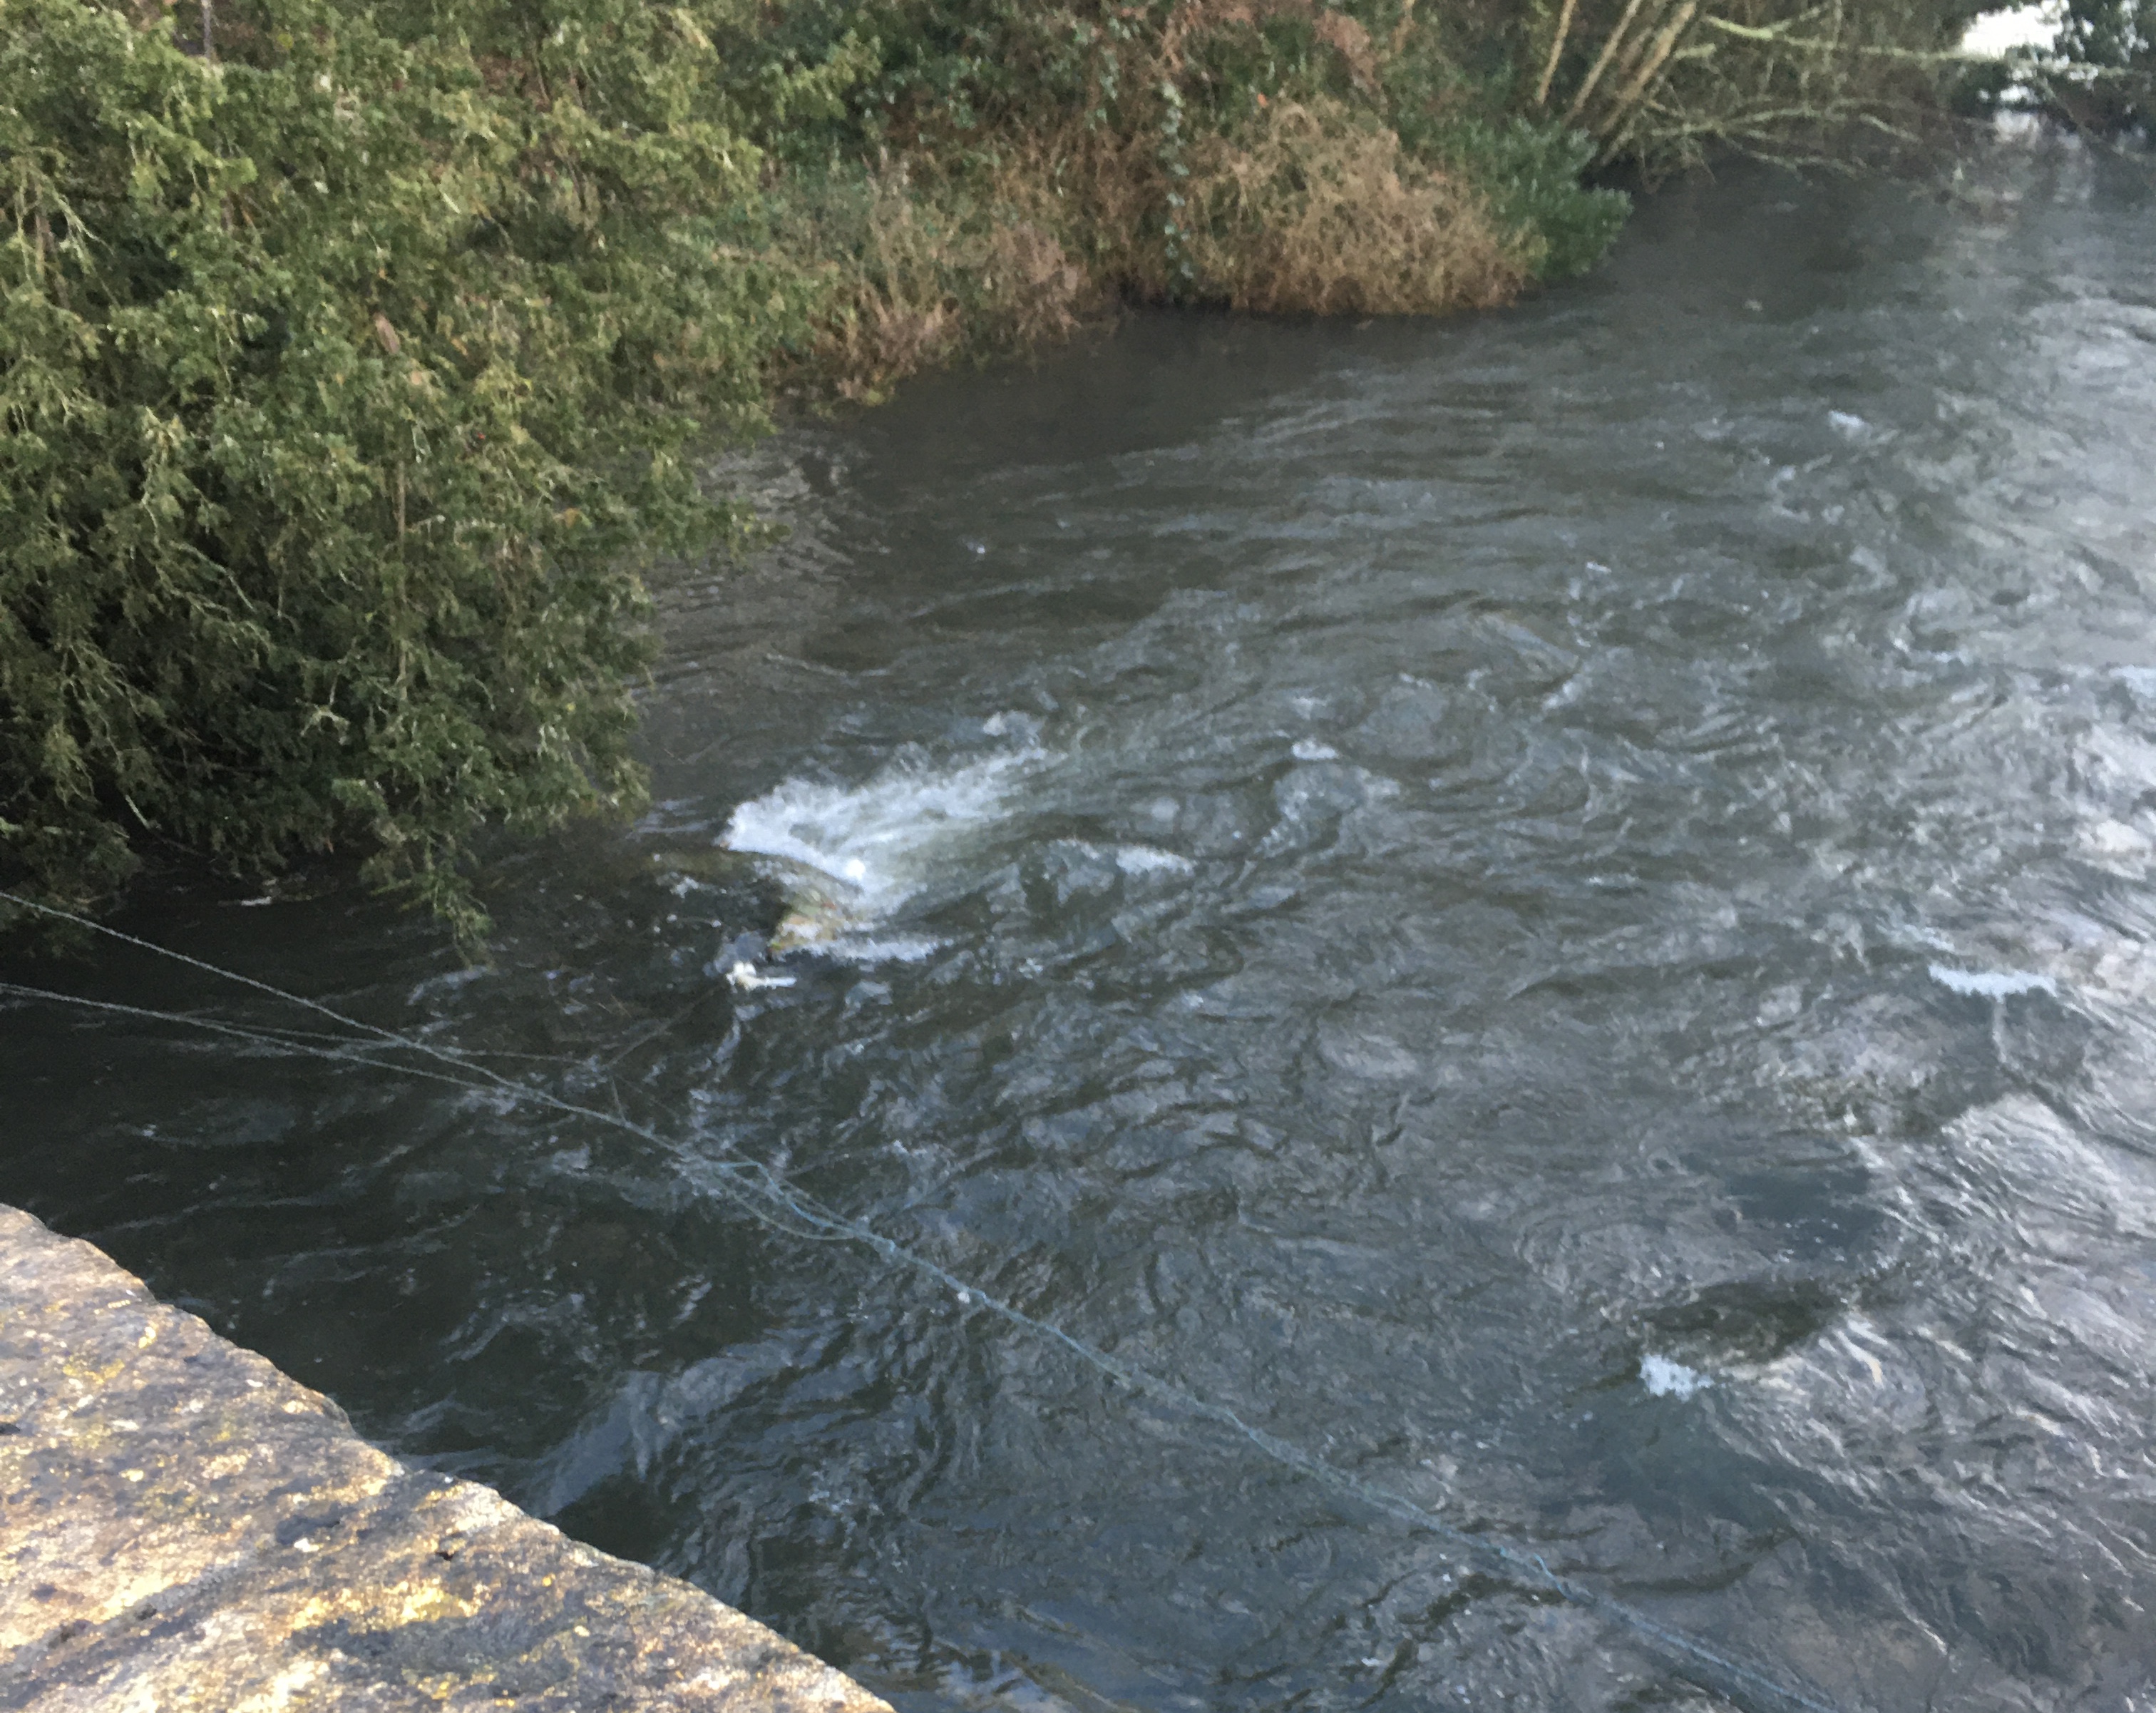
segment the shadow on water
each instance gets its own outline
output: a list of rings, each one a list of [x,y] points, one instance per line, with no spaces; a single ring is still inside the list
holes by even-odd
[[[796,430],[731,468],[793,532],[749,567],[680,573],[664,591],[670,656],[646,702],[660,805],[642,826],[509,853],[493,883],[495,960],[462,970],[425,924],[348,895],[260,906],[176,882],[122,925],[649,1124],[658,1140],[381,1073],[19,1004],[7,1011],[0,1190],[341,1400],[363,1429],[746,1606],[911,1708],[1708,1705],[1622,1631],[1326,1494],[1222,1433],[1150,1411],[961,1302],[847,1248],[783,1239],[696,1186],[701,1165],[737,1150],[1005,1299],[1438,1513],[1861,1707],[2142,1708],[2155,1695],[2156,1170],[2148,1006],[2156,992],[2156,504],[2141,448],[2156,413],[2156,229],[2139,179],[2071,150],[2002,152],[1940,194],[1738,174],[1655,197],[1601,273],[1512,311],[1445,324],[1292,325],[1152,315],[1023,370],[936,378],[855,424]],[[839,876],[852,911],[767,990],[730,989],[726,960],[777,923],[788,882],[723,842]],[[7,971],[151,1007],[309,1023],[139,955]]]

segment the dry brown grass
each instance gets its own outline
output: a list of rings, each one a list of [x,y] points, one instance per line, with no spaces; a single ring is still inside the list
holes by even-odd
[[[1309,22],[1317,38],[1339,55],[1358,87],[1374,91],[1378,82],[1378,55],[1367,28],[1353,18],[1312,0],[1180,0],[1163,24],[1155,54],[1160,70],[1172,76],[1183,70],[1189,43],[1216,32],[1236,28],[1254,28],[1272,18],[1292,18]],[[1400,20],[1400,33],[1404,33],[1412,17],[1414,0],[1409,0]]]
[[[1065,234],[1065,254],[1084,258],[1099,294],[1143,301],[1197,300],[1263,314],[1434,314],[1508,302],[1527,281],[1534,258],[1499,234],[1476,195],[1404,152],[1395,132],[1335,101],[1302,103],[1275,102],[1233,137],[1202,137],[1187,151],[1188,177],[1173,177],[1149,141],[1077,128],[1038,141],[1006,173],[1004,194],[1030,208],[1040,226]],[[1182,235],[1165,246],[1157,235],[1172,216]]]
[[[1028,349],[1068,337],[1102,296],[1086,269],[1072,258],[1059,236],[1027,208],[1038,197],[1010,193],[1016,186],[992,185],[985,194],[962,194],[945,186],[919,187],[901,170],[881,173],[860,189],[846,262],[829,268],[831,291],[813,348],[793,364],[790,390],[825,391],[854,402],[875,402],[907,376],[968,353],[980,356]]]
[[[1327,314],[1430,314],[1509,302],[1528,279],[1530,260],[1495,231],[1481,203],[1442,174],[1405,155],[1395,134],[1329,103],[1281,104],[1246,137],[1213,141],[1194,153],[1188,195],[1194,217],[1186,248],[1200,295],[1254,311]]]
[[[839,257],[815,347],[795,365],[788,388],[868,403],[909,374],[958,358],[1024,350],[1059,339],[1115,301],[1204,301],[1254,312],[1328,315],[1435,314],[1509,302],[1530,280],[1536,260],[1524,237],[1502,234],[1477,194],[1407,152],[1377,105],[1353,99],[1272,100],[1226,135],[1210,131],[1180,141],[1170,93],[1201,40],[1214,32],[1253,29],[1279,16],[1304,19],[1359,91],[1376,92],[1384,56],[1399,49],[1317,0],[1180,0],[1152,39],[1127,42],[1119,81],[1133,104],[1112,128],[1073,112],[1057,123],[1036,114],[992,139],[997,168],[957,183],[889,166],[844,206],[833,203],[794,248],[804,257]],[[921,137],[913,160],[934,159],[937,151]]]

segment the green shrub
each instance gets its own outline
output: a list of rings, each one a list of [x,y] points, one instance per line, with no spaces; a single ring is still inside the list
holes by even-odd
[[[1429,126],[1417,138],[1424,152],[1457,172],[1486,198],[1493,224],[1509,235],[1527,234],[1522,246],[1535,278],[1547,280],[1569,278],[1587,271],[1604,254],[1630,214],[1630,198],[1620,190],[1590,187],[1583,179],[1597,152],[1593,139],[1553,122],[1516,116],[1499,121],[1474,116]]]
[[[695,435],[755,425],[770,351],[806,335],[809,284],[737,244],[762,157],[726,121],[718,55],[694,13],[592,1],[523,10],[525,48],[413,12],[399,41],[365,11],[312,0],[276,0],[219,12],[210,44],[82,0],[0,0],[0,152],[8,219],[0,232],[0,862],[9,886],[77,907],[109,893],[151,840],[173,841],[259,872],[300,851],[357,845],[369,878],[423,900],[472,934],[483,925],[459,862],[483,821],[529,827],[635,802],[641,780],[627,753],[634,674],[645,656],[638,561],[724,527],[727,516],[700,498],[681,453]],[[784,75],[761,92],[783,107]]]

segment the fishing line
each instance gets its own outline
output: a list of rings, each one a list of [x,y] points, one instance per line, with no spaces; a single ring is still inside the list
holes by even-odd
[[[275,1051],[346,1062],[496,1095],[604,1124],[653,1145],[693,1187],[716,1192],[773,1230],[802,1239],[854,1244],[870,1250],[894,1268],[918,1273],[1021,1332],[1059,1347],[1094,1371],[1167,1409],[1224,1428],[1278,1464],[1345,1497],[1439,1539],[1457,1556],[1526,1587],[1543,1591],[1627,1630],[1651,1645],[1680,1674],[1753,1712],[1840,1713],[1823,1695],[1733,1657],[1621,1600],[1552,1570],[1540,1554],[1461,1529],[1412,1499],[1372,1482],[1251,1422],[1231,1407],[1127,1362],[984,1290],[932,1259],[800,1191],[765,1164],[743,1156],[683,1161],[674,1139],[624,1115],[574,1102],[414,1038],[353,1019],[321,1003],[62,910],[0,891],[0,900],[64,921],[322,1016],[362,1037],[345,1048],[215,1020],[96,1000],[11,982],[0,982],[0,993],[134,1018],[173,1023],[250,1041]],[[417,1052],[451,1067],[436,1072],[377,1056],[384,1047]],[[732,1146],[698,1129],[693,1134],[732,1155]]]
[[[410,1078],[440,1083],[483,1096],[497,1097],[502,1091],[488,1083],[418,1067],[372,1056],[372,1043],[359,1042],[361,1051],[345,1051],[320,1044],[325,1037],[285,1033],[187,1014],[137,1006],[0,980],[0,994],[91,1011],[186,1026],[249,1042],[280,1053],[352,1064],[375,1070],[387,1070]],[[834,1232],[826,1222],[805,1226],[791,1218],[774,1217],[772,1207],[742,1203],[744,1211],[773,1228],[808,1241],[860,1242],[850,1233]],[[597,1119],[650,1141],[670,1153],[670,1145],[660,1133],[601,1109],[552,1099],[543,1090],[531,1089],[531,1097],[579,1116]],[[745,1159],[707,1163],[712,1170],[729,1181],[717,1191],[738,1201],[742,1186],[732,1180],[760,1178],[773,1189],[784,1182],[759,1162]],[[681,1172],[693,1189],[709,1191],[712,1186],[696,1181],[693,1173]],[[784,1198],[772,1194],[774,1204]]]
[[[323,1038],[235,1025],[219,1020],[99,1000],[10,981],[0,981],[0,993],[95,1011],[188,1026],[254,1042],[281,1052],[341,1061],[472,1090],[485,1088],[469,1079],[397,1063],[365,1052],[343,1051],[322,1044]],[[365,1049],[369,1043],[355,1043]]]
[[[502,1086],[536,1093],[461,1056],[343,1015],[330,1006],[59,908],[0,889],[0,901],[80,927],[322,1016],[342,1026],[466,1070],[474,1070]]]

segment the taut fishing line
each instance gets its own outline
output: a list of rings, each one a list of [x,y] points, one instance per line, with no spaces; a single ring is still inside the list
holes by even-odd
[[[650,1143],[670,1158],[693,1187],[718,1193],[765,1226],[798,1238],[855,1244],[871,1251],[891,1266],[926,1278],[1022,1332],[1054,1345],[1104,1377],[1170,1411],[1227,1429],[1273,1462],[1342,1495],[1435,1537],[1459,1557],[1522,1587],[1551,1594],[1614,1624],[1645,1641],[1681,1675],[1755,1713],[1840,1713],[1823,1695],[1732,1655],[1626,1602],[1552,1570],[1540,1554],[1460,1529],[1411,1499],[1369,1481],[1245,1420],[1237,1411],[1106,1353],[1050,1322],[1030,1315],[860,1221],[849,1218],[794,1188],[767,1165],[743,1157],[683,1162],[669,1137],[621,1114],[586,1105],[497,1073],[458,1052],[346,1016],[328,1006],[60,909],[0,890],[0,901],[86,929],[314,1013],[352,1032],[339,1047],[321,1039],[85,997],[13,982],[0,982],[0,993],[121,1016],[183,1025],[284,1052],[347,1062],[454,1086],[598,1123]],[[382,1055],[393,1050],[420,1054],[447,1069],[418,1067]]]

